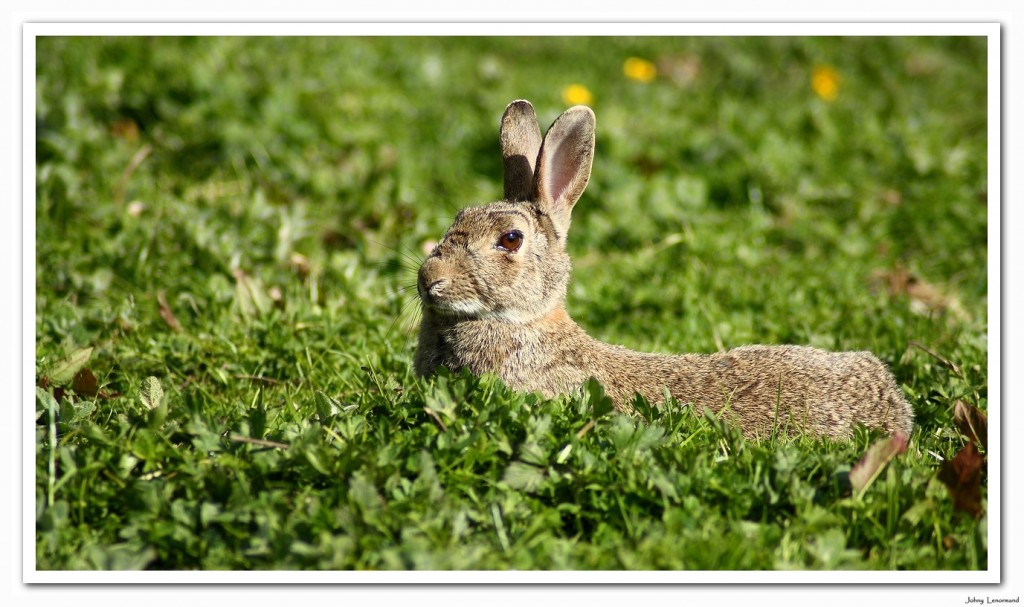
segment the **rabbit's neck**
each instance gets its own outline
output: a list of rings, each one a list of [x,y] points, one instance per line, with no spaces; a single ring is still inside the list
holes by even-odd
[[[513,388],[530,391],[538,391],[551,396],[571,389],[587,378],[581,360],[578,370],[574,372],[565,367],[566,360],[584,350],[592,350],[595,343],[568,315],[561,304],[545,314],[525,324],[495,318],[475,319],[448,319],[425,315],[422,322],[416,358],[416,372],[426,376],[440,366],[455,370],[467,368],[475,374],[488,373],[497,374]],[[538,378],[548,378],[555,367],[560,368],[555,380],[546,379],[538,384]]]

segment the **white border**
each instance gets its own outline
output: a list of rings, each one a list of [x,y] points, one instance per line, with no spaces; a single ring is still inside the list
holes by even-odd
[[[571,36],[598,35],[631,36],[822,36],[861,35],[886,36],[999,36],[999,25],[995,23],[819,23],[797,22],[762,23],[693,23],[635,22],[607,23],[553,22],[547,19],[543,23],[526,20],[499,23],[493,22],[358,22],[330,23],[308,22],[270,23],[200,23],[181,22],[159,23],[102,22],[90,23],[26,23],[23,28],[26,46],[31,37],[47,35],[73,36],[80,35],[166,36],[187,35],[205,36],[226,35],[265,36]]]
[[[1001,312],[1002,290],[1001,277],[1001,232],[1003,221],[1000,205],[1002,198],[1002,140],[1001,37],[998,28],[988,39],[988,180],[988,245],[987,249],[988,263],[988,398],[987,413],[992,430],[988,436],[988,539],[989,569],[994,572],[1001,572],[1003,548],[1002,541],[1006,528],[1002,510],[1003,450],[1002,436],[1010,432],[1003,426]]]
[[[993,451],[989,464],[989,567],[986,571],[842,572],[734,572],[730,571],[638,572],[615,571],[589,572],[536,571],[498,572],[300,572],[292,571],[222,572],[147,571],[143,572],[53,572],[35,570],[35,535],[34,432],[32,424],[23,422],[23,581],[27,583],[74,583],[78,584],[141,583],[396,583],[427,584],[463,582],[482,583],[697,583],[702,584],[889,583],[954,584],[999,582],[1001,566],[1000,510],[1000,444],[998,431],[989,436]],[[989,412],[993,427],[1000,428],[1000,234],[1000,86],[1001,64],[1000,25],[989,23],[548,23],[529,23],[528,35],[686,35],[691,36],[740,35],[972,35],[989,37],[989,204],[989,384]],[[35,38],[44,35],[262,35],[289,36],[326,35],[485,35],[518,36],[524,34],[524,23],[113,23],[26,23],[22,29],[23,122],[22,159],[35,159]],[[35,276],[35,179],[34,162],[25,162],[22,170],[24,222],[23,329],[25,411],[34,411],[34,386]]]
[[[35,395],[35,345],[36,309],[35,304],[36,282],[36,209],[35,164],[36,152],[35,125],[35,65],[36,61],[35,38],[27,35],[23,38],[22,91],[22,162],[23,254],[23,323],[22,327],[23,367],[23,412],[21,426],[23,430],[22,478],[23,566],[23,581],[30,582],[29,568],[35,569],[35,461],[35,447],[34,424]]]

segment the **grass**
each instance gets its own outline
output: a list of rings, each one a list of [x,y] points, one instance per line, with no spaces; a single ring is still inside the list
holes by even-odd
[[[937,473],[968,442],[952,422],[957,400],[987,409],[986,45],[971,38],[138,38],[44,37],[37,40],[36,193],[36,565],[38,569],[773,569],[973,570],[987,568],[987,519],[957,511]],[[610,412],[599,388],[549,401],[510,391],[493,378],[446,374],[422,381],[411,372],[416,323],[413,277],[425,244],[440,235],[460,206],[494,200],[501,192],[497,123],[508,100],[528,97],[546,125],[568,105],[562,93],[590,95],[599,122],[593,178],[575,212],[569,247],[576,263],[568,310],[593,336],[641,350],[708,352],[749,343],[789,343],[873,351],[888,363],[916,409],[918,426],[905,453],[890,463],[864,491],[851,494],[845,476],[878,437],[862,430],[848,443],[776,438],[755,442],[675,401],[657,408],[640,401],[635,415]],[[630,56],[654,63],[653,80],[622,72]]]

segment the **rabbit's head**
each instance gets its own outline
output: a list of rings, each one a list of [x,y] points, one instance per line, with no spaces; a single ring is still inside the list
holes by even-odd
[[[507,106],[501,122],[501,142],[504,164],[504,201],[463,209],[420,268],[417,285],[425,316],[458,319],[493,319],[523,324],[544,316],[564,301],[571,265],[565,246],[572,208],[588,183],[593,158],[595,118],[589,107],[574,106],[557,118],[542,140],[534,108],[522,99]]]

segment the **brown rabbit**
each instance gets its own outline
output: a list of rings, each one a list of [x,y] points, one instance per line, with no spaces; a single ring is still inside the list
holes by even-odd
[[[547,398],[577,390],[590,376],[600,381],[618,408],[626,410],[637,392],[654,403],[662,401],[665,387],[679,401],[722,412],[738,423],[747,437],[766,436],[774,430],[839,438],[848,437],[857,423],[890,432],[913,430],[913,411],[884,364],[869,352],[830,352],[805,346],[744,346],[723,353],[668,355],[641,353],[597,341],[585,333],[567,314],[564,304],[571,266],[565,245],[573,207],[589,181],[595,142],[595,117],[590,107],[573,106],[556,119],[542,140],[533,105],[523,100],[511,102],[502,116],[500,136],[504,162],[504,201],[463,209],[418,271],[418,290],[424,310],[414,366],[419,375],[429,375],[442,365],[454,370],[468,368],[473,374],[494,373],[513,389],[539,392]]]

